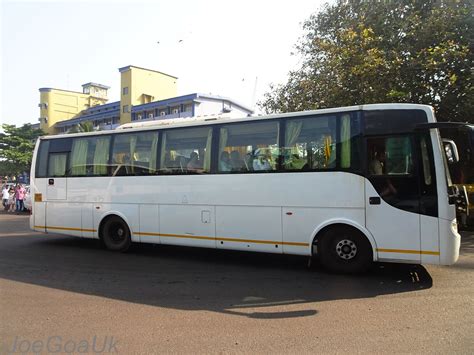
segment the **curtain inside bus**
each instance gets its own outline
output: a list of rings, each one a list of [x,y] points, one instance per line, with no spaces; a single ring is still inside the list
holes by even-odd
[[[351,128],[350,130],[351,122],[350,115],[344,115],[341,119],[341,168],[351,168]]]
[[[93,171],[94,175],[107,175],[107,169],[109,154],[110,142],[109,144],[110,137],[101,137],[97,138],[93,161]]]
[[[204,171],[208,172],[210,171],[211,163],[211,155],[212,135],[212,131],[213,133],[212,127],[210,130],[209,128],[206,144],[206,149],[204,159],[204,163],[203,165]]]
[[[70,165],[71,169],[70,173],[74,176],[85,176],[86,174],[87,163],[88,147],[89,143],[87,139],[75,139],[72,146],[71,161]]]
[[[157,161],[158,141],[158,134],[155,134],[153,137],[151,148],[150,162],[149,165],[150,172],[155,173],[157,168]]]

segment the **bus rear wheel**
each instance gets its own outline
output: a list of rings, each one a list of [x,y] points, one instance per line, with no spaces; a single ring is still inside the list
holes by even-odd
[[[371,245],[367,238],[358,231],[350,227],[342,226],[335,226],[326,231],[320,240],[319,245],[320,249],[319,256],[321,264],[327,269],[334,272],[343,273],[358,273],[367,271],[372,264],[373,260],[373,254]]]
[[[107,248],[112,251],[116,251],[125,252],[129,248],[131,244],[131,240],[130,231],[126,223],[120,217],[116,216],[112,216],[107,219],[104,223],[102,229],[101,237],[103,242]]]

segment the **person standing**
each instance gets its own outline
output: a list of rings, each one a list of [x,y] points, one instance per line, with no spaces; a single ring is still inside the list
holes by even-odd
[[[9,205],[8,206],[9,198],[9,190],[7,185],[4,185],[3,189],[2,190],[2,204],[4,208],[5,211],[8,211]]]
[[[8,209],[8,212],[14,212],[15,208],[15,191],[13,187],[11,187],[9,191]]]
[[[16,189],[15,191],[16,207],[16,211],[17,213],[22,212],[24,208],[24,204],[23,201],[25,197],[26,191],[24,187],[20,184],[18,184]]]

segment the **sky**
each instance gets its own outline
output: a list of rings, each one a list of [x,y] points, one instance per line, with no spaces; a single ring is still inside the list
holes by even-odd
[[[270,1],[266,0],[200,0],[110,1],[106,0],[86,1],[22,1],[0,0],[1,75],[0,102],[1,112],[0,123],[19,125],[39,122],[39,88],[48,87],[82,92],[82,83],[93,82],[110,86],[109,102],[118,101],[120,92],[120,74],[117,68],[133,65],[163,72],[178,77],[178,96],[197,92],[228,97],[248,107],[253,107],[269,89],[269,83],[285,83],[289,70],[297,68],[301,59],[291,54],[298,40],[303,34],[302,23],[323,6],[325,0]]]

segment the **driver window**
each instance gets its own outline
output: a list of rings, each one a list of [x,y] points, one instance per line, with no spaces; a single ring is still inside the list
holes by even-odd
[[[411,139],[407,136],[400,136],[396,137],[374,138],[368,140],[369,168],[369,175],[389,175],[402,176],[411,175],[413,172],[413,159]]]

